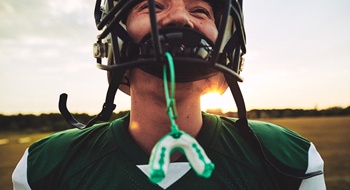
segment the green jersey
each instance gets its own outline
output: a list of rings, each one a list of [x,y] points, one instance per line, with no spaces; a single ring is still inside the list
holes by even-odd
[[[23,189],[131,189],[261,189],[325,189],[323,174],[302,178],[292,177],[323,170],[323,161],[312,143],[295,133],[285,128],[265,122],[249,121],[250,126],[261,144],[262,154],[257,154],[250,144],[242,136],[236,126],[235,119],[203,113],[203,125],[196,139],[203,148],[208,156],[215,165],[215,169],[210,178],[199,177],[191,168],[185,156],[170,164],[166,178],[158,184],[152,184],[148,178],[147,166],[149,159],[149,155],[142,151],[128,132],[129,119],[128,115],[109,123],[100,124],[82,130],[73,129],[60,132],[38,141],[29,147],[13,173],[14,188]],[[292,175],[285,175],[280,172],[287,173]]]

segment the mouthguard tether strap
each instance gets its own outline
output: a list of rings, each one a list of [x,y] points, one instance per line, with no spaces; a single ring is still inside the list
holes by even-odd
[[[175,98],[175,78],[174,63],[172,57],[167,51],[165,54],[168,60],[169,71],[170,75],[170,92],[169,94],[167,71],[167,65],[163,65],[163,70],[164,88],[167,107],[166,111],[169,117],[171,125],[171,132],[162,137],[153,148],[149,162],[150,171],[149,178],[151,182],[156,183],[160,182],[165,178],[168,168],[170,161],[170,157],[175,151],[179,151],[185,154],[191,166],[198,175],[205,178],[209,178],[211,175],[215,167],[214,165],[208,157],[203,149],[196,140],[196,139],[187,133],[179,129],[175,121],[177,117]]]

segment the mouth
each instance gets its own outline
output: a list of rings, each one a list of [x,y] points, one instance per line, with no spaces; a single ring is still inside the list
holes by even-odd
[[[211,67],[208,62],[210,60],[213,49],[213,42],[200,32],[190,28],[178,27],[174,26],[172,27],[167,27],[159,29],[159,39],[162,53],[169,52],[173,57],[175,64],[175,77],[176,82],[190,82],[210,77],[218,72]],[[139,44],[129,43],[124,47],[125,57],[128,60],[138,60],[154,58],[156,52],[153,44],[153,40],[151,34],[148,34],[141,40]],[[163,77],[163,65],[161,64],[146,64],[140,67],[143,70],[148,73],[161,78]],[[204,64],[197,64],[201,62]]]

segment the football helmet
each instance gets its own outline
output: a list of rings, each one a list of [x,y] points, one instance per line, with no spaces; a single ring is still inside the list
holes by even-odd
[[[169,27],[157,29],[156,15],[154,7],[154,0],[149,0],[151,28],[150,34],[146,36],[140,43],[135,44],[128,34],[125,28],[125,20],[131,9],[143,0],[102,0],[97,0],[95,10],[95,18],[97,29],[102,31],[94,45],[94,55],[97,60],[98,68],[109,71],[109,75],[113,72],[128,69],[135,67],[140,67],[145,71],[159,77],[162,77],[157,70],[166,60],[164,54],[165,51],[169,51],[174,57],[176,72],[176,78],[177,82],[186,82],[195,80],[204,77],[214,69],[232,75],[237,81],[243,81],[239,74],[242,69],[243,61],[242,56],[246,53],[245,42],[245,35],[243,23],[242,1],[232,0],[207,0],[212,7],[214,12],[218,35],[216,42],[211,42],[206,36],[195,30],[183,27]],[[107,58],[106,63],[103,63],[103,58]]]
[[[97,67],[108,72],[109,87],[106,98],[106,101],[101,112],[94,119],[89,122],[88,126],[90,126],[97,120],[108,120],[115,107],[114,102],[114,97],[118,89],[128,94],[128,80],[126,76],[128,70],[137,67],[157,77],[162,77],[162,65],[168,62],[163,53],[168,52],[174,57],[176,82],[189,82],[209,77],[214,72],[219,71],[223,73],[237,104],[239,116],[245,118],[246,112],[243,99],[239,88],[237,82],[242,82],[243,78],[239,75],[243,67],[243,60],[242,56],[246,53],[246,40],[243,21],[242,4],[242,0],[204,0],[212,6],[218,33],[217,40],[213,42],[200,32],[190,28],[175,26],[167,26],[162,28],[158,28],[155,7],[155,0],[148,0],[151,31],[139,43],[135,43],[126,30],[125,23],[128,15],[132,8],[144,0],[96,0],[94,15],[97,28],[101,32],[97,37],[97,41],[94,45],[93,53],[97,63]],[[65,106],[67,96],[63,94],[60,109],[63,115],[67,115],[66,120],[74,121],[74,118],[69,117],[68,111]],[[70,122],[73,126],[84,129],[84,125],[77,126],[74,122]]]

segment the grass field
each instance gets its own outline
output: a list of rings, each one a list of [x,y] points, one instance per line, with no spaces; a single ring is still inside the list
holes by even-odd
[[[14,169],[16,165],[22,156],[25,150],[29,145],[35,141],[48,135],[50,134],[48,133],[32,134],[15,134],[12,133],[8,134],[0,134],[0,148],[0,189],[4,190],[8,190],[12,189],[12,185],[11,176]]]
[[[332,190],[346,190],[350,189],[350,117],[317,117],[313,118],[306,118],[284,119],[264,119],[267,121],[287,127],[297,132],[313,142],[321,155],[325,163],[325,176],[327,189]]]
[[[313,142],[323,158],[325,162],[325,173],[327,189],[334,190],[344,190],[349,189],[350,185],[350,117],[322,117],[320,118],[309,118],[277,119],[264,119],[264,120],[287,127],[299,133]],[[0,134],[0,189],[4,190],[8,190],[12,189],[11,175],[14,168],[28,146],[36,140],[48,135],[48,133],[44,134]]]

